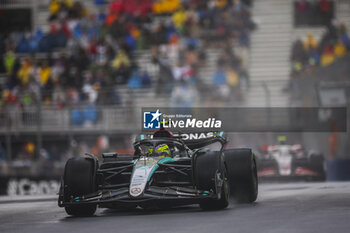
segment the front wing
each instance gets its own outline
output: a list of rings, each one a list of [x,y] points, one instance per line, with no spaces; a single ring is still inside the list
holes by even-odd
[[[214,192],[208,191],[202,191],[190,188],[178,187],[163,187],[149,186],[144,192],[141,196],[136,198],[130,196],[129,191],[127,187],[114,190],[106,190],[98,191],[94,193],[88,195],[77,197],[72,198],[68,201],[64,201],[63,190],[60,190],[58,204],[61,207],[72,205],[85,204],[99,204],[116,203],[114,204],[123,203],[130,203],[139,204],[149,202],[164,201],[168,201],[174,204],[195,204],[199,202],[204,199],[214,199],[218,198]]]

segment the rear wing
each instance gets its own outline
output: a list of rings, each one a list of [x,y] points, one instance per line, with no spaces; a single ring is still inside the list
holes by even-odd
[[[193,149],[197,149],[212,144],[216,142],[220,142],[224,147],[227,143],[227,139],[225,133],[222,131],[216,131],[214,132],[182,133],[174,133],[172,138],[181,140],[187,147],[193,150]],[[135,143],[139,141],[149,139],[153,139],[153,134],[141,134],[136,138]]]
[[[227,143],[227,139],[221,136],[213,136],[213,137],[198,139],[194,139],[184,140],[184,142],[188,148],[189,148],[192,150],[201,148],[217,142],[221,143],[223,148]]]

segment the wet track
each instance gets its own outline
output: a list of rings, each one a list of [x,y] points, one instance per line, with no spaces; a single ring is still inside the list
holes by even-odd
[[[125,233],[148,232],[160,232],[165,233],[169,232],[214,233],[235,232],[239,233],[250,232],[268,233],[301,232],[313,232],[324,233],[350,232],[350,183],[289,183],[285,184],[261,184],[257,203],[251,204],[231,204],[229,208],[221,211],[206,212],[202,211],[196,206],[183,207],[164,211],[146,211],[139,209],[132,211],[122,212],[99,209],[94,217],[84,218],[77,218],[67,217],[63,209],[57,207],[56,203],[51,201],[28,203],[18,203],[0,204],[0,232],[27,232],[45,233],[60,232],[121,232]]]

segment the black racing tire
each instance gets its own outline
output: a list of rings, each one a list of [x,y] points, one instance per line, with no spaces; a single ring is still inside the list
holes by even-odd
[[[229,188],[230,190],[229,185],[226,175],[226,172],[222,172],[224,173],[221,173],[221,179],[223,179],[223,188],[222,186],[221,191],[220,198],[218,199],[208,200],[204,200],[200,202],[200,208],[204,210],[219,210],[228,207],[229,203]]]
[[[213,151],[211,152],[201,153],[195,157],[194,164],[194,175],[196,187],[201,190],[212,191],[216,190],[215,178],[218,172],[220,173],[220,177],[223,181],[223,187],[221,188],[220,199],[206,199],[200,202],[200,207],[204,210],[217,210],[226,208],[229,204],[229,186],[226,175],[226,167],[222,158],[222,153],[219,151]]]
[[[95,204],[84,204],[86,205],[72,206],[66,206],[65,209],[66,213],[69,215],[77,217],[86,217],[93,216],[96,211],[97,207],[97,205]]]
[[[320,175],[316,177],[314,177],[314,180],[318,181],[322,181],[326,180],[325,164],[324,166],[325,161],[323,155],[319,154],[314,154],[310,156],[310,165],[311,169],[319,173]]]
[[[258,182],[256,161],[254,153],[249,149],[243,148],[241,149],[233,149],[225,150],[224,153],[225,160],[227,167],[227,171],[231,195],[240,203],[250,203],[254,202],[257,198],[258,192]]]
[[[64,184],[64,198],[66,202],[72,198],[85,195],[90,194],[96,191],[96,164],[94,159],[85,157],[76,157],[68,160],[65,166],[64,176],[63,180]],[[68,215],[77,216],[91,216],[95,213],[97,205],[95,204],[78,204],[72,205],[65,206],[65,210]]]
[[[194,159],[194,176],[196,187],[200,190],[205,190],[209,191],[210,190],[214,191],[215,189],[215,175],[219,167],[220,157],[220,152],[218,151],[211,151],[209,152],[201,153],[196,155]]]

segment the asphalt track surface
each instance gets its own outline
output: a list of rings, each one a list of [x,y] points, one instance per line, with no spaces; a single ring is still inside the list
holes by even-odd
[[[210,212],[201,210],[196,206],[190,206],[160,211],[146,211],[141,209],[120,212],[103,209],[99,209],[94,217],[78,218],[68,217],[62,208],[58,208],[55,201],[15,203],[0,204],[0,232],[50,233],[61,232],[67,233],[94,232],[113,232],[132,233],[145,232],[180,233],[184,232],[193,233],[236,233],[254,232],[263,233],[287,233],[308,232],[327,233],[350,232],[350,182],[341,182],[337,183],[298,183],[276,184],[262,184],[258,187],[260,192],[257,202],[253,204],[231,204],[228,209]]]

